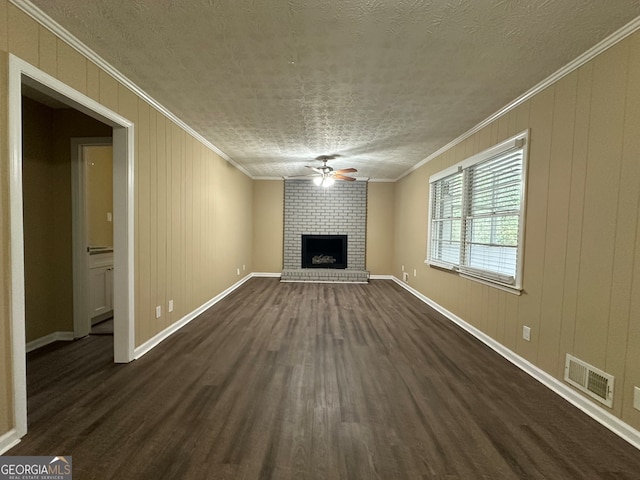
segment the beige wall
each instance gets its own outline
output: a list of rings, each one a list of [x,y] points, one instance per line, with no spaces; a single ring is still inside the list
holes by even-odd
[[[54,287],[59,278],[55,270],[54,260],[56,253],[52,239],[55,235],[56,221],[53,213],[55,200],[54,181],[55,168],[52,144],[53,110],[28,99],[23,99],[23,166],[24,228],[26,341],[31,341],[57,331]]]
[[[72,261],[71,240],[72,225],[71,202],[71,137],[111,136],[111,128],[79,112],[67,109],[52,109],[27,98],[23,98],[23,187],[24,209],[26,337],[27,343],[56,331],[73,331]]]
[[[271,181],[253,181],[253,190],[254,235],[253,239],[254,267],[256,272],[280,273],[283,269],[284,216],[284,181],[279,180]]]
[[[113,209],[113,147],[109,145],[88,145],[83,147],[83,158],[86,163],[86,185],[88,242],[89,246],[113,246],[113,223],[112,219]]]
[[[7,51],[12,53],[135,123],[135,284],[135,342],[137,346],[227,288],[253,269],[252,250],[253,227],[252,202],[252,181],[144,101],[7,1],[0,1],[0,145],[7,145]],[[10,234],[8,211],[9,202],[8,151],[0,151],[0,273],[2,280],[0,291],[0,356],[3,360],[0,370],[0,436],[12,426],[11,352],[9,330],[11,325],[9,299],[11,274],[9,250]],[[58,265],[70,265],[70,254],[56,259]],[[61,244],[71,245],[71,229],[66,237],[55,240]],[[56,210],[70,210],[70,200],[55,206]],[[154,314],[156,305],[163,306],[163,316],[157,320]],[[54,149],[69,149],[69,144],[59,144],[54,139]],[[167,305],[172,298],[175,305],[174,311],[168,314]],[[68,169],[63,165],[59,165],[60,171]]]
[[[394,207],[395,183],[389,183],[369,182],[368,187],[367,210],[366,268],[372,275],[388,275],[392,273],[393,269],[394,239],[393,229],[394,225]]]
[[[640,429],[640,412],[632,408],[634,385],[640,385],[640,225],[639,217],[640,175],[640,33],[636,33],[403,179],[396,185],[394,274],[400,277],[400,265],[418,269],[418,277],[409,279],[412,286],[558,379],[562,379],[565,353],[571,353],[615,376],[615,395],[612,413]],[[527,128],[530,132],[523,296],[518,296],[423,265],[426,251],[428,204],[428,178],[432,174]],[[522,341],[522,325],[532,327],[532,342]]]

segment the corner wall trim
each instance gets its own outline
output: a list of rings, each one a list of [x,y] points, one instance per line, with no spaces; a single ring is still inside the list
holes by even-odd
[[[17,433],[16,429],[12,429],[0,436],[0,455],[2,455],[9,450],[15,446],[20,442],[20,438]]]
[[[74,332],[61,331],[57,331],[32,341],[28,342],[25,347],[26,352],[28,353],[42,347],[57,341],[73,341],[75,337]]]
[[[539,368],[456,315],[394,276],[393,281],[479,340],[497,353],[589,416],[638,449],[640,449],[640,432],[631,426],[595,404],[554,377]]]
[[[234,291],[251,278],[254,274],[249,274],[208,301],[162,331],[138,347],[134,351],[134,358],[137,359],[143,356],[174,333],[189,323],[202,313]]]

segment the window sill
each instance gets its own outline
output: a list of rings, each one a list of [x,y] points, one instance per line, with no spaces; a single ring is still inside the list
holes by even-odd
[[[435,269],[455,274],[463,278],[477,282],[506,292],[517,296],[521,296],[523,292],[522,288],[513,287],[486,279],[460,272],[455,266],[449,266],[431,263],[425,259],[424,263]]]

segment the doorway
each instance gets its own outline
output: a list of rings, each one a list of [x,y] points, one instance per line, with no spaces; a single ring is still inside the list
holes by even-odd
[[[73,288],[87,282],[87,278],[77,278],[72,237],[78,232],[85,232],[85,222],[75,221],[81,217],[74,212],[75,171],[80,159],[74,158],[74,135],[110,135],[102,140],[109,146],[94,148],[108,148],[108,158],[96,158],[91,161],[98,164],[92,173],[94,195],[93,210],[99,208],[112,212],[112,180],[111,127],[59,102],[55,101],[24,85],[22,100],[22,169],[24,249],[26,346],[28,352],[58,340],[70,340],[88,335],[88,331],[80,331],[74,321],[77,316],[83,316],[78,306],[82,303],[82,291]],[[109,268],[113,267],[113,247],[112,222],[101,222],[93,235],[111,247],[103,256],[110,257]],[[83,194],[83,201],[90,201],[91,197]],[[90,212],[92,208],[84,208],[82,213]],[[89,312],[85,312],[84,318],[89,318]],[[81,248],[86,249],[86,241]]]
[[[113,303],[114,254],[113,229],[113,150],[111,137],[72,138],[71,145],[72,162],[73,256],[73,266],[74,330],[75,338],[81,338],[91,333],[94,325],[113,319],[114,314]],[[103,325],[102,332],[106,333]]]
[[[114,331],[114,362],[125,363],[134,360],[134,297],[133,293],[134,261],[133,215],[134,203],[133,160],[133,124],[116,113],[15,56],[9,53],[9,152],[11,279],[11,327],[14,433],[16,441],[27,433],[26,361],[25,344],[25,288],[22,159],[22,125],[21,110],[22,90],[24,85],[73,108],[112,127],[113,131],[113,205],[114,289],[113,293],[115,318]]]

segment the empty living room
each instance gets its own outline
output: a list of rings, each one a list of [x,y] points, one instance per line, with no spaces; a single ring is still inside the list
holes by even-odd
[[[0,275],[0,479],[64,479],[637,479],[640,469],[640,4],[636,0],[532,1],[173,0],[0,0],[0,171]]]

